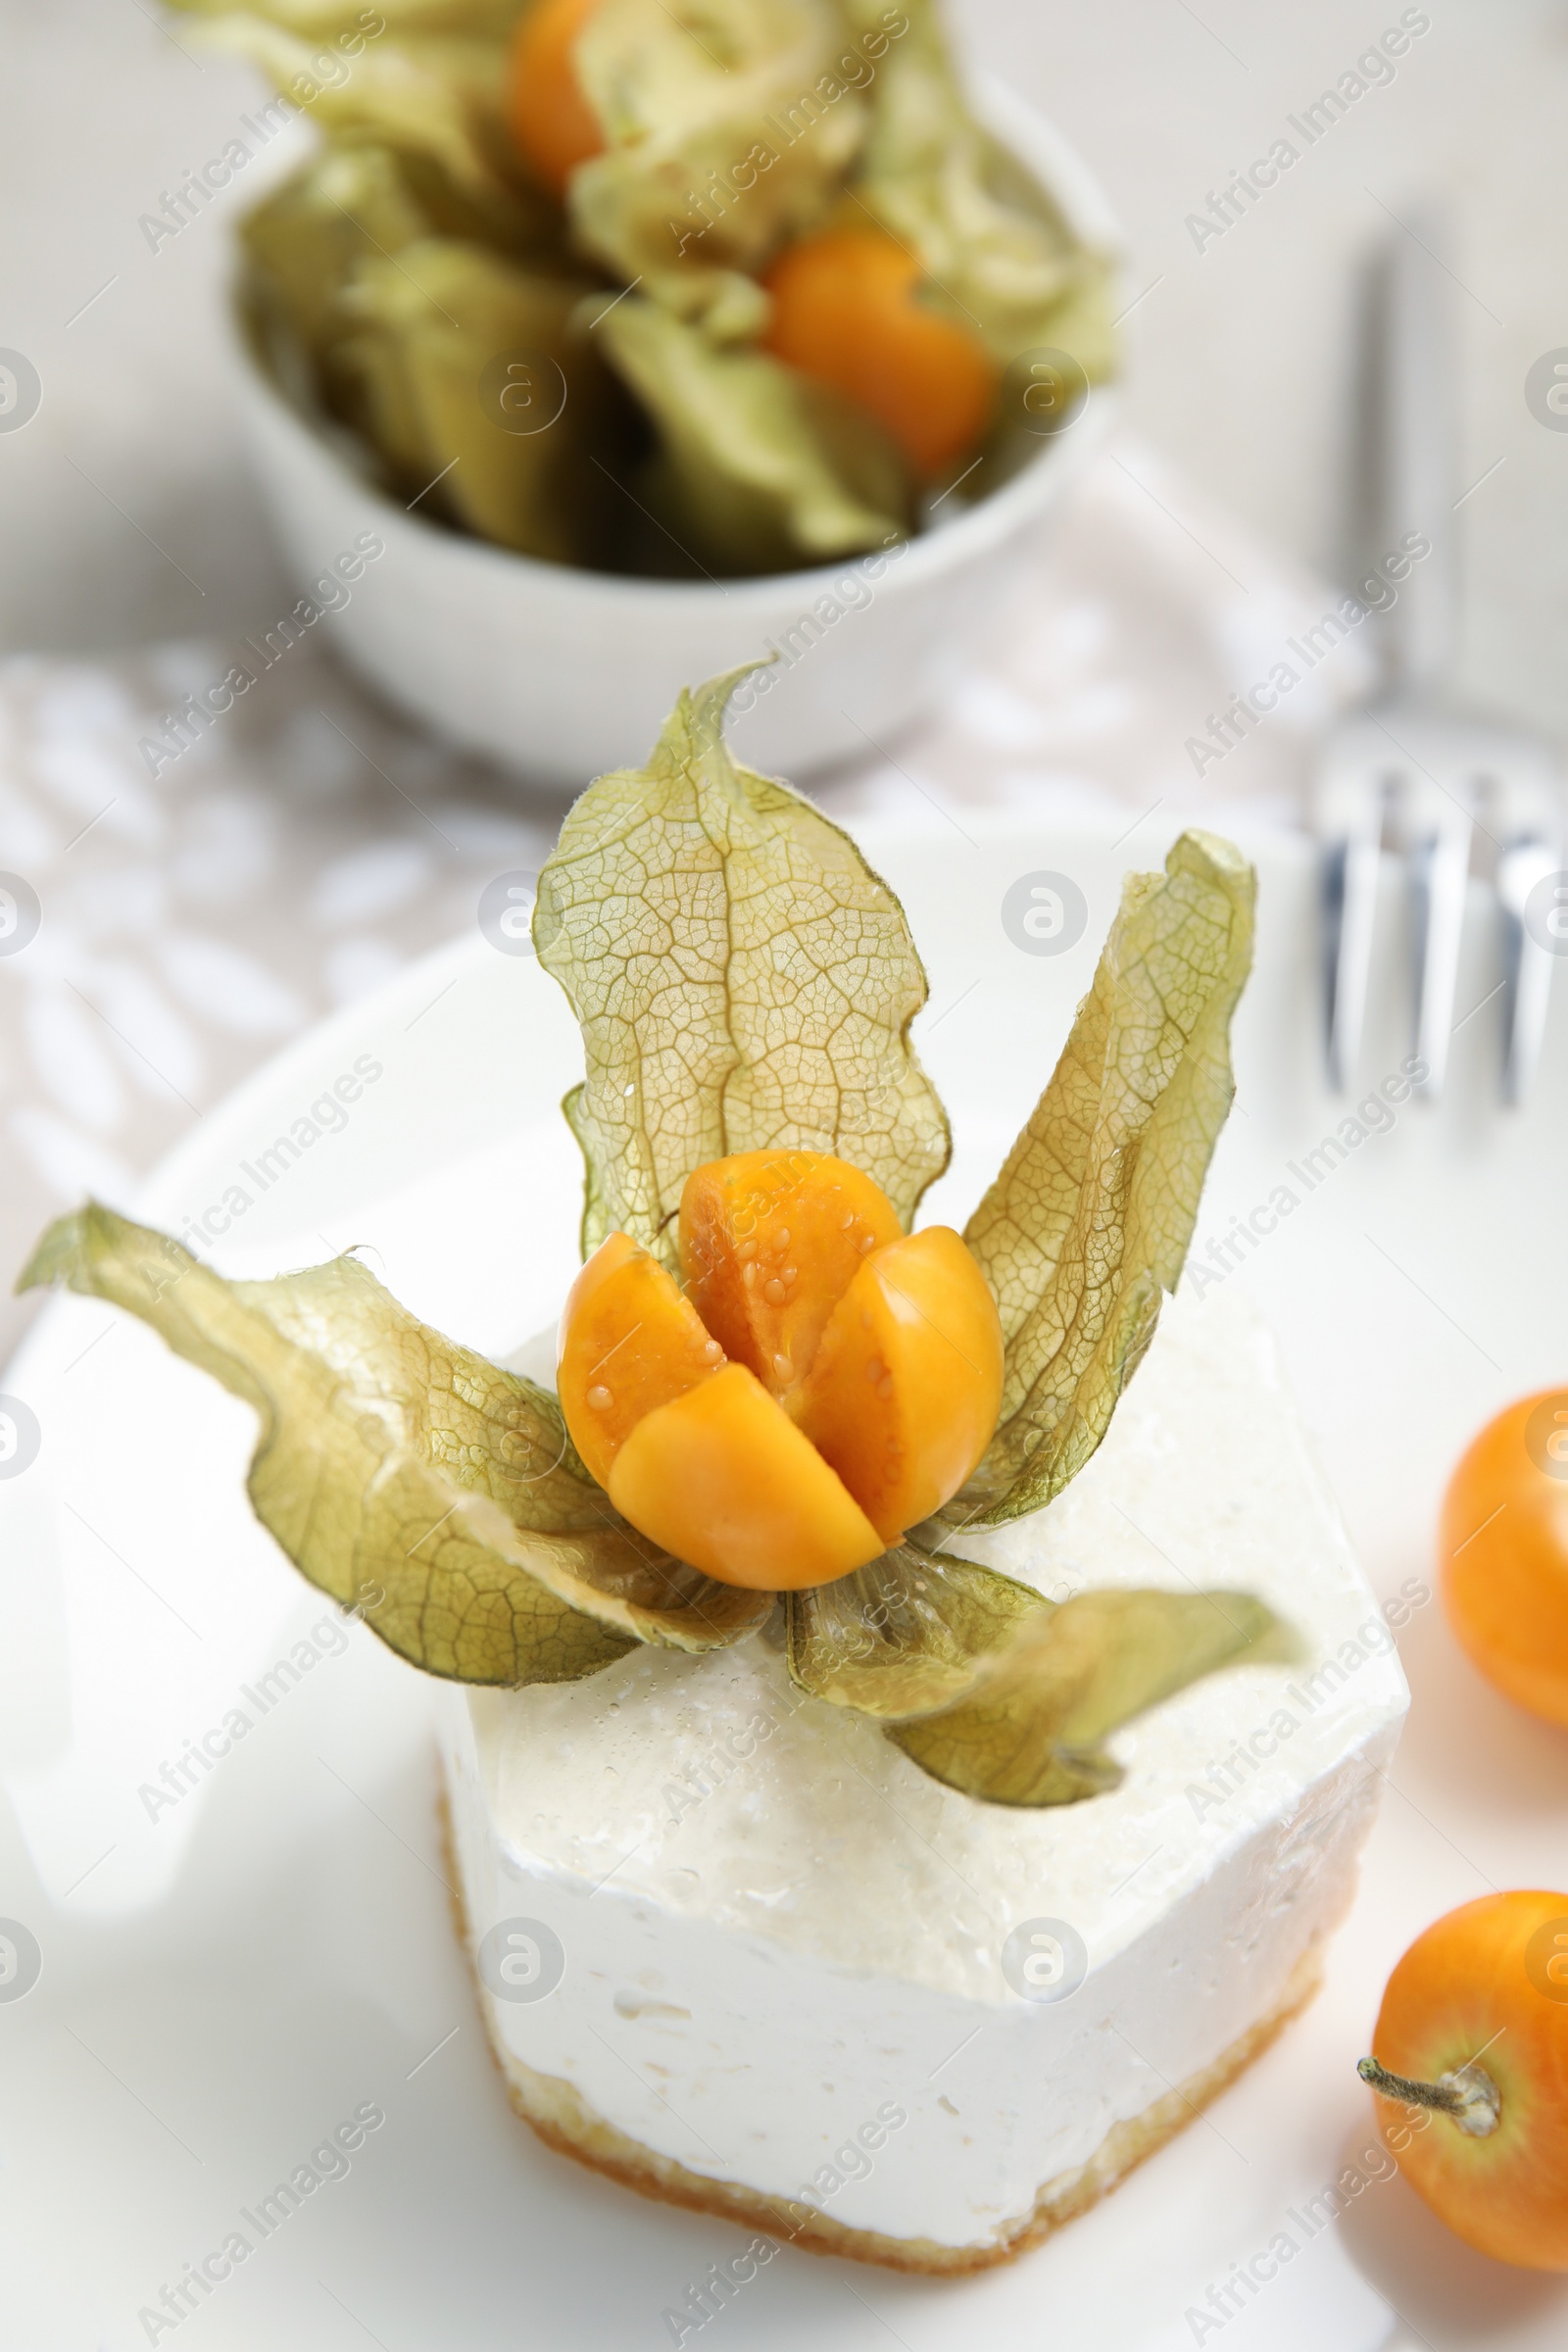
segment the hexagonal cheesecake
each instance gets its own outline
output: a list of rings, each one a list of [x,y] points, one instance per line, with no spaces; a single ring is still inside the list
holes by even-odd
[[[1057,1599],[1093,1587],[1224,1588],[1260,1595],[1291,1630],[1291,1663],[1244,1663],[1196,1683],[1113,1736],[1120,1786],[1080,1802],[1036,1811],[978,1801],[932,1781],[864,1718],[800,1694],[767,1633],[700,1659],[647,1647],[582,1683],[510,1690],[450,1688],[443,1740],[453,1848],[484,2019],[514,2104],[546,2140],[644,2192],[731,2217],[765,2234],[916,2271],[958,2272],[1004,2260],[1097,2199],[1250,2064],[1317,1985],[1326,1940],[1343,1914],[1408,1697],[1394,1645],[1305,1442],[1269,1332],[1230,1295],[1174,1301],[1097,1455],[1049,1509],[960,1546]]]

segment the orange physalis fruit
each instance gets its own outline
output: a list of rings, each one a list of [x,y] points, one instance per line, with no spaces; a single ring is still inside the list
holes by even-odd
[[[798,1414],[799,1425],[840,1476],[889,1544],[940,1507],[973,1470],[995,1430],[1003,1386],[1003,1339],[995,1301],[978,1265],[957,1233],[935,1226],[877,1250],[862,1264],[825,1326]]]
[[[701,1167],[687,1181],[679,1213],[684,1288],[625,1234],[613,1234],[585,1265],[568,1295],[561,1329],[560,1395],[567,1428],[584,1460],[625,1519],[664,1548],[726,1583],[781,1592],[832,1581],[874,1558],[955,1494],[980,1460],[994,1429],[1001,1399],[1003,1341],[998,1311],[980,1269],[956,1232],[939,1226],[906,1238],[890,1202],[870,1178],[830,1154],[800,1152],[741,1154]]]
[[[885,1542],[824,1460],[746,1367],[731,1364],[703,1386],[643,1418],[628,1440],[610,1478],[610,1498],[630,1522],[674,1553],[725,1583],[765,1590],[791,1589],[832,1581],[881,1554]]]
[[[1568,1728],[1568,1391],[1548,1391],[1520,1399],[1495,1416],[1474,1439],[1453,1473],[1443,1506],[1441,1549],[1446,1603],[1455,1631],[1475,1664],[1506,1695],[1546,1720]]]
[[[662,1265],[622,1233],[613,1234],[585,1264],[569,1291],[561,1326],[560,1389],[570,1434],[589,1471],[608,1488],[616,1456],[635,1426],[650,1412],[679,1397],[724,1365],[725,1354]]]
[[[1369,2058],[1359,2070],[1377,2088],[1380,2125],[1405,2178],[1454,2234],[1497,2261],[1544,2272],[1568,2272],[1568,1893],[1531,1889],[1496,1892],[1462,1905],[1428,1927],[1398,1961],[1387,1985]]]
[[[576,167],[602,153],[607,143],[604,130],[583,90],[575,67],[575,43],[601,0],[536,0],[517,24],[509,61],[505,104],[506,119],[514,143],[536,176],[554,194],[562,197]]]
[[[918,299],[922,273],[918,260],[886,232],[870,227],[828,230],[802,240],[783,251],[765,280],[773,305],[764,342],[776,357],[834,388],[871,413],[903,449],[918,476],[932,479],[979,441],[990,422],[1000,372],[977,335]]]
[[[696,1170],[685,1186],[680,1206],[679,1250],[688,1295],[701,1317],[731,1358],[745,1364],[787,1405],[808,1369],[827,1320],[869,1252],[902,1237],[899,1219],[879,1186],[858,1169],[821,1153],[772,1152],[736,1154]]]

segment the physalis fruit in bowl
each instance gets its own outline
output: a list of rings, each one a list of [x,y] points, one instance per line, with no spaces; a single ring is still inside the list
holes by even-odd
[[[363,11],[347,0],[176,0],[214,46],[245,56],[309,115],[316,141],[240,221],[239,312],[254,355],[305,422],[401,507],[536,561],[633,577],[765,576],[869,557],[875,564],[1019,477],[1117,367],[1118,258],[1078,216],[1077,178],[1040,127],[1000,132],[970,98],[936,0],[705,0],[694,10],[656,0],[414,0]],[[145,217],[155,246],[178,227]]]

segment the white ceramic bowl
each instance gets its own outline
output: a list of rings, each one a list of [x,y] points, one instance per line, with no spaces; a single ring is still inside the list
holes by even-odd
[[[638,580],[538,562],[444,528],[403,509],[362,476],[277,391],[237,337],[241,408],[251,449],[293,575],[302,591],[364,532],[374,532],[386,548],[330,616],[329,639],[370,683],[424,723],[545,786],[577,788],[602,771],[643,758],[681,686],[783,648],[764,690],[742,688],[732,727],[740,754],[762,770],[796,776],[858,755],[927,709],[1022,572],[1044,522],[1102,427],[1107,403],[1102,392],[1001,490],[905,547],[873,582],[858,558],[829,566],[717,584]],[[1121,236],[1106,201],[1073,150],[1030,108],[994,83],[979,99],[987,122],[1053,195],[1077,236],[1116,251]]]

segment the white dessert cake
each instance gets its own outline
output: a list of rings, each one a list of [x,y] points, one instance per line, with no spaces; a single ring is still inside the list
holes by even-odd
[[[931,1780],[861,1716],[800,1695],[765,1635],[703,1658],[645,1648],[583,1683],[507,1690],[448,1687],[444,1753],[454,1854],[486,2026],[515,2107],[547,2140],[643,2191],[729,2216],[780,2238],[913,2270],[956,2273],[1004,2260],[1096,2199],[1223,2087],[1316,1988],[1324,1941],[1342,1916],[1408,1696],[1390,1636],[1309,1452],[1268,1331],[1231,1296],[1175,1300],[1098,1454],[1050,1509],[958,1546],[1059,1599],[1093,1586],[1233,1588],[1264,1598],[1296,1635],[1294,1662],[1227,1667],[1148,1712],[1108,1743],[1126,1778],[1114,1791],[1042,1811],[976,1801]]]

